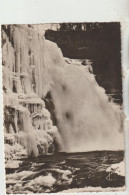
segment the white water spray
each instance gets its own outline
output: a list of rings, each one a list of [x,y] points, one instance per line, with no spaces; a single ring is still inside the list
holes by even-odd
[[[80,65],[74,61],[74,63],[68,64],[62,60],[63,58],[59,49],[57,54],[54,57],[53,53],[57,53],[57,48],[53,46],[50,42],[48,46],[53,58],[52,60],[57,62],[53,66],[49,62],[49,69],[53,83],[51,90],[52,95],[54,102],[56,111],[56,115],[58,122],[58,127],[63,138],[65,149],[67,152],[71,152],[97,150],[114,150],[123,149],[124,147],[123,128],[122,124],[123,114],[119,107],[113,103],[109,102],[108,97],[105,93],[105,90],[98,85],[93,74],[90,73],[86,67]],[[49,45],[50,43],[51,47]]]

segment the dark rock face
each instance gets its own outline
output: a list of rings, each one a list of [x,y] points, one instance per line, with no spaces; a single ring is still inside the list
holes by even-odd
[[[49,91],[44,99],[44,100],[46,107],[50,113],[51,114],[51,118],[53,122],[53,125],[57,126],[57,122],[58,124],[55,112],[55,108],[53,100],[51,94],[51,92]]]
[[[7,132],[9,133],[9,129],[10,125],[11,125],[15,133],[16,133],[16,129],[15,118],[15,109],[13,107],[9,106],[5,106],[4,109],[4,124]]]
[[[86,60],[82,60],[84,61],[80,64],[84,65],[88,65],[87,64]]]

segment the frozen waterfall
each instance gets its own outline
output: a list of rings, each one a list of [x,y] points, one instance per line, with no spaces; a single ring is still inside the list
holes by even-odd
[[[54,152],[54,144],[57,144],[59,149],[68,152],[77,152],[93,150],[116,150],[124,148],[124,143],[122,121],[122,112],[118,106],[108,102],[108,98],[103,88],[98,85],[93,75],[89,72],[87,68],[78,64],[74,63],[67,64],[64,59],[61,51],[55,43],[47,40],[33,29],[26,27],[26,25],[11,25],[7,26],[4,26],[2,32],[3,45],[2,53],[3,75],[3,91],[5,115],[5,131],[6,145],[9,144],[12,134],[15,140],[11,142],[14,147],[17,142],[19,144],[25,149],[28,154],[32,154],[36,156],[40,154],[46,154],[50,151]],[[51,94],[55,108],[55,112],[58,123],[57,126],[53,126],[49,111],[45,107],[44,99],[49,91]]]

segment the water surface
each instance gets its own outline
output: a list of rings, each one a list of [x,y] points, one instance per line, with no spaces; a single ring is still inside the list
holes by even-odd
[[[14,193],[27,193],[34,192],[32,193],[53,192],[58,192],[69,189],[78,188],[82,188],[91,186],[92,187],[100,187],[105,188],[109,187],[113,188],[117,187],[121,187],[125,185],[125,177],[119,175],[115,173],[110,174],[105,170],[112,165],[118,163],[122,161],[124,157],[124,151],[93,151],[95,152],[75,153],[58,153],[53,155],[41,156],[36,158],[32,158],[24,159],[22,163],[19,168],[15,169],[6,169],[7,175],[7,193],[13,192]],[[11,172],[12,178],[8,177]],[[17,183],[15,181],[17,177]]]

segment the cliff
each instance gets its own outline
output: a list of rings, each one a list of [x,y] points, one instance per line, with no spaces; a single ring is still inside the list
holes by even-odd
[[[49,72],[49,66],[53,65],[54,59],[56,62],[56,57],[60,51],[58,48],[56,48],[56,53],[54,53],[54,47],[57,47],[54,43],[45,40],[43,36],[39,35],[34,29],[30,28],[25,25],[19,26],[21,25],[3,25],[2,28],[2,53],[3,87],[4,111],[5,144],[5,158],[8,159],[15,158],[19,158],[30,155],[33,156],[37,156],[40,154],[45,154],[54,152],[55,148],[60,148],[60,136],[57,127],[53,125],[49,111],[45,108],[45,104],[44,99],[47,94],[50,90],[52,84]],[[52,55],[50,48],[48,47],[51,43],[51,48],[54,55]]]

